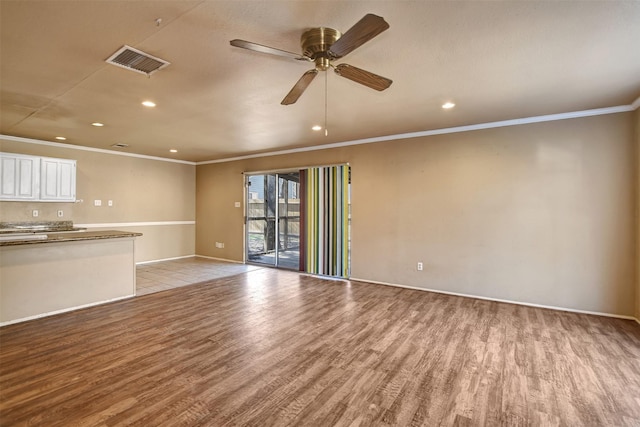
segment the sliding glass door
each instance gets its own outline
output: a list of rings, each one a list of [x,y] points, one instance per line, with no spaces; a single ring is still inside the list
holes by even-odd
[[[248,262],[298,270],[300,255],[300,221],[299,172],[278,174],[274,173],[250,175],[246,177],[247,192],[246,233],[246,258]]]

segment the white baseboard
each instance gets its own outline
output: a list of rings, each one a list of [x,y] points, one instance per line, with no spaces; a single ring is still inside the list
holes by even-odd
[[[632,316],[621,315],[608,313],[580,310],[568,308],[515,301],[467,294],[445,291],[398,284],[351,277],[349,280],[361,282],[409,289],[436,293],[463,297],[511,304],[539,308],[549,309],[559,311],[563,311],[575,313],[617,318],[629,320],[634,320],[640,324],[640,320]]]
[[[189,255],[174,257],[167,258],[152,260],[136,262],[136,265],[142,265],[160,262],[167,261],[182,259],[195,257],[197,255],[191,254],[193,255]]]
[[[135,295],[126,295],[128,296],[119,297],[107,300],[91,303],[73,307],[40,314],[23,318],[11,320],[6,322],[0,322],[0,327],[32,320],[55,315],[63,313],[77,310],[91,307],[127,299],[135,297]]]
[[[245,262],[241,261],[227,259],[223,258],[213,257],[201,255],[196,254],[195,257],[220,261],[232,263],[241,264],[245,264]]]
[[[146,261],[136,262],[136,265],[143,265],[161,262],[189,258],[201,258],[232,263],[241,264],[245,264],[244,262],[240,261],[221,258],[205,256],[203,255],[191,254],[193,255],[188,255],[161,259],[151,260]]]

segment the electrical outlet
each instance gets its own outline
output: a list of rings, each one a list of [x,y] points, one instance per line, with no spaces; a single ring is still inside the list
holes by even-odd
[[[64,213],[63,214],[63,210],[58,210],[57,212],[57,216],[59,217],[63,217]]]
[[[422,262],[418,262],[417,265],[417,269],[418,271],[422,271],[423,269],[423,264]]]
[[[39,211],[37,209],[33,209],[35,210],[32,210],[32,216],[34,217],[38,217],[39,215]]]
[[[234,204],[234,205],[236,208],[240,208],[241,206],[241,202],[236,201]]]

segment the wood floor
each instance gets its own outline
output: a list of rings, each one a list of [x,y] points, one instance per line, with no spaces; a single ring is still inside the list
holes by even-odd
[[[0,425],[5,426],[35,425],[50,426],[205,426],[242,425],[359,426],[384,425],[411,426],[496,426],[501,425],[640,426],[640,325],[631,321],[567,313],[361,283],[322,280],[286,271],[261,269],[196,285],[172,289],[115,303],[0,328]]]

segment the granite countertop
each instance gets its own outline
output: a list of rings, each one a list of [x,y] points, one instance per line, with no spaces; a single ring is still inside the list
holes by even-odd
[[[74,227],[72,221],[40,221],[36,222],[0,222],[0,235],[13,234],[22,233],[20,234],[51,232],[65,232],[86,230],[86,228]]]
[[[142,236],[142,233],[110,230],[106,231],[80,231],[72,233],[59,232],[59,233],[52,232],[42,233],[29,233],[0,236],[11,240],[0,240],[0,246],[10,246],[34,244],[38,244],[55,243],[77,241],[135,237]]]

